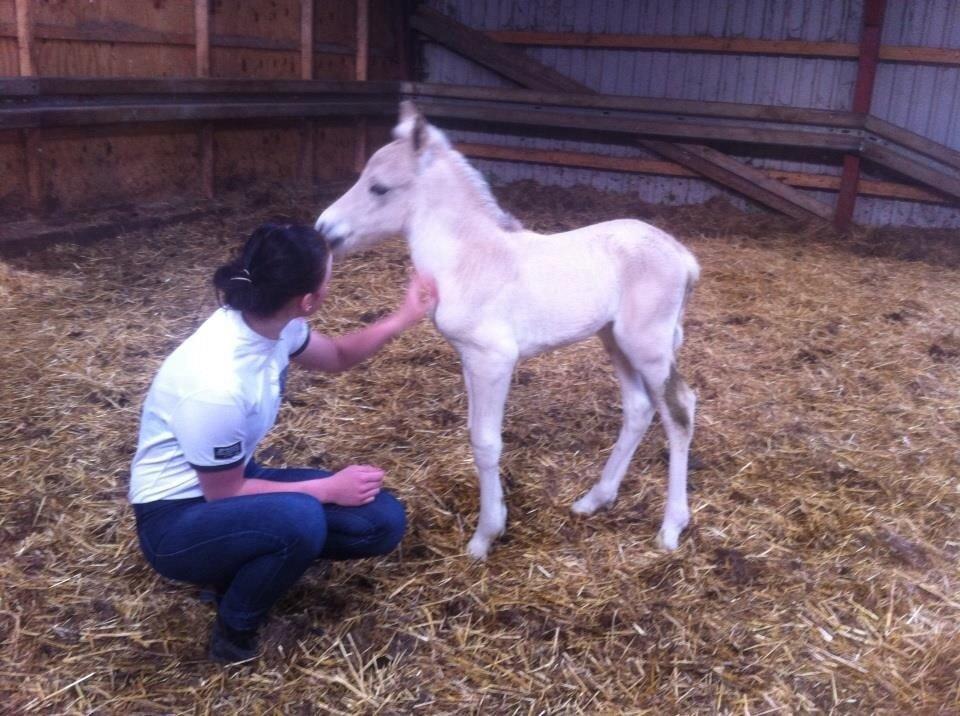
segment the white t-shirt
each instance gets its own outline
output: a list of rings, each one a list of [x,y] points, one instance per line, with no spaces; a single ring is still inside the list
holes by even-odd
[[[217,471],[244,464],[251,458],[257,445],[273,425],[278,412],[289,359],[303,350],[309,341],[310,330],[304,318],[295,319],[285,326],[278,340],[271,340],[255,332],[247,325],[239,311],[221,308],[212,315],[164,361],[149,390],[143,407],[137,451],[132,464],[129,498],[132,503],[144,503],[164,499],[182,499],[203,496],[197,471]]]

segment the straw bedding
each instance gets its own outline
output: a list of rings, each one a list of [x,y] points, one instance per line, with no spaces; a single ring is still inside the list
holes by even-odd
[[[292,371],[286,402],[264,453],[269,464],[338,466],[356,461],[380,464],[408,508],[411,526],[400,551],[384,560],[318,566],[276,607],[264,635],[266,654],[257,665],[220,668],[203,660],[212,610],[195,589],[156,577],[139,554],[124,490],[143,395],[160,361],[214,309],[209,273],[268,212],[238,200],[230,216],[84,246],[57,246],[0,265],[3,479],[0,496],[0,710],[21,713],[635,713],[958,712],[960,651],[958,432],[960,428],[960,274],[938,255],[912,263],[893,256],[905,243],[863,233],[844,242],[820,230],[719,205],[666,210],[603,194],[519,185],[499,191],[506,205],[531,227],[549,232],[619,216],[643,216],[678,234],[700,259],[704,272],[687,314],[680,368],[699,395],[691,490],[693,522],[674,555],[652,549],[665,494],[664,438],[656,423],[638,452],[613,510],[586,519],[573,517],[568,507],[596,478],[619,427],[619,395],[597,340],[526,362],[516,372],[505,425],[504,477],[510,511],[508,535],[480,565],[461,554],[477,516],[477,493],[465,425],[465,400],[456,356],[428,324],[415,328],[360,369],[335,377]],[[338,263],[329,302],[314,326],[334,334],[357,328],[398,303],[409,264],[401,242]],[[279,196],[271,209],[308,220],[326,199]]]

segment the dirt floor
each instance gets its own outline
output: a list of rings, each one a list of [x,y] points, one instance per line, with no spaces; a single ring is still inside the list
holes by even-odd
[[[960,296],[955,244],[936,239],[925,249],[877,231],[841,240],[822,230],[716,204],[668,211],[597,193],[546,189],[524,184],[498,190],[504,204],[533,229],[552,231],[632,214],[674,231],[698,256],[704,272],[688,311],[680,367],[700,397],[690,494],[694,521],[675,554],[654,551],[665,485],[664,438],[656,424],[635,459],[614,509],[587,519],[573,517],[568,507],[596,478],[619,428],[619,393],[597,340],[523,363],[516,373],[505,426],[504,472],[510,510],[509,535],[482,565],[462,555],[477,515],[477,493],[465,425],[465,402],[457,358],[428,323],[416,328],[361,368],[339,377],[291,372],[287,398],[265,453],[267,463],[332,467],[358,461],[381,464],[409,510],[410,528],[400,551],[384,560],[316,567],[276,608],[265,634],[266,654],[258,664],[224,669],[203,660],[213,609],[195,589],[156,577],[139,553],[125,491],[142,398],[158,365],[216,306],[208,277],[257,223],[279,213],[310,220],[324,200],[280,196],[270,204],[240,201],[217,217],[83,245],[59,245],[0,263],[0,318],[5,326],[0,391],[0,711],[8,713],[715,713],[957,713],[960,709],[960,450]],[[354,330],[398,303],[409,262],[401,242],[338,263],[329,303],[314,327],[333,333]]]

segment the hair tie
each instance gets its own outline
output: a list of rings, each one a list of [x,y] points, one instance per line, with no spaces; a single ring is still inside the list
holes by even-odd
[[[244,281],[252,284],[253,283],[248,270],[246,269],[242,269],[242,273],[245,275],[240,275],[232,277],[228,280],[233,281],[235,280],[240,281]]]

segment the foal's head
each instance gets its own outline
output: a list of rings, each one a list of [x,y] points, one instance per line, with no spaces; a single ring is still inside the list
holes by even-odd
[[[434,213],[441,203],[456,216],[469,216],[478,225],[485,221],[503,231],[512,232],[522,228],[517,220],[499,207],[486,181],[451,145],[445,134],[428,123],[411,102],[405,101],[400,104],[400,119],[393,131],[394,140],[373,154],[355,185],[324,211],[316,221],[315,228],[325,236],[336,253],[347,253],[370,247],[386,238],[407,232],[413,208],[418,198],[417,186],[430,173],[433,177],[418,199]]]
[[[393,131],[394,140],[374,153],[367,163],[355,185],[323,212],[316,221],[315,228],[324,235],[337,253],[347,253],[367,248],[385,239],[405,232],[414,197],[415,185],[423,165],[434,155],[450,149],[450,145],[443,133],[428,124],[411,102],[401,102],[399,121]]]

